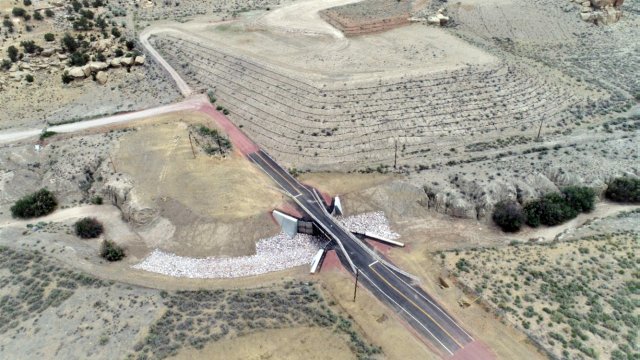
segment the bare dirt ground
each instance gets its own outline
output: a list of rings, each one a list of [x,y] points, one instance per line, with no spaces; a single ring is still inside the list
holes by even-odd
[[[208,156],[200,148],[194,160],[189,140],[188,124],[205,124],[213,127],[209,119],[197,114],[182,113],[170,115],[151,120],[152,125],[144,125],[121,140],[114,161],[121,172],[132,179],[131,196],[141,208],[152,207],[159,217],[150,221],[145,221],[140,231],[150,247],[157,247],[180,255],[203,257],[215,255],[247,255],[255,252],[254,241],[277,232],[268,213],[282,201],[282,195],[275,191],[268,178],[261,173],[240,155],[235,154],[222,158]]]

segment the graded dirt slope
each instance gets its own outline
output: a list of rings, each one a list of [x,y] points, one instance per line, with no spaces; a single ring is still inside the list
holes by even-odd
[[[254,241],[278,230],[270,220],[269,211],[281,201],[281,195],[274,190],[269,179],[252,166],[247,160],[235,153],[224,158],[208,156],[196,147],[197,154],[194,160],[187,131],[189,124],[206,124],[210,127],[215,126],[209,119],[201,115],[182,113],[162,117],[142,126],[122,139],[115,160],[118,170],[130,178],[133,184],[132,197],[141,209],[150,208],[158,217],[142,225],[141,232],[150,247],[156,247],[185,256],[234,255],[246,255],[254,253]]]

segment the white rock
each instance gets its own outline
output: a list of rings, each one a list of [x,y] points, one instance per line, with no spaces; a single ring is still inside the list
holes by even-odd
[[[107,73],[103,71],[99,71],[96,75],[96,80],[100,85],[104,85],[108,80],[108,75]]]
[[[81,67],[81,68],[84,73],[85,77],[90,76],[91,74],[91,70],[88,64]]]
[[[69,57],[65,54],[58,54],[58,59],[61,60],[65,60]]]
[[[45,57],[49,57],[53,55],[55,53],[55,49],[51,48],[46,48],[48,49],[44,49],[40,54]]]
[[[142,56],[136,56],[134,61],[136,65],[140,65],[144,64],[146,58],[143,54]]]
[[[427,23],[431,25],[440,25],[440,19],[436,16],[429,16],[427,19]]]
[[[91,72],[101,71],[107,69],[109,65],[107,63],[103,62],[90,62],[88,65],[89,68]]]
[[[80,78],[84,78],[87,76],[83,68],[81,67],[73,67],[68,70],[69,75],[77,79]]]
[[[110,66],[116,68],[120,67],[122,62],[122,58],[118,57],[116,57],[110,61]]]
[[[123,65],[127,65],[129,66],[133,64],[134,60],[134,58],[132,57],[124,57],[121,62]]]

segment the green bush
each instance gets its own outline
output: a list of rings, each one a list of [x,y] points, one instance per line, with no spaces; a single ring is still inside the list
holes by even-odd
[[[99,236],[104,232],[104,228],[101,222],[100,222],[95,218],[86,217],[77,221],[74,225],[76,235],[84,239],[95,238]]]
[[[49,42],[54,41],[55,39],[55,35],[52,33],[48,33],[44,34],[44,39]]]
[[[519,231],[524,222],[524,216],[522,208],[516,201],[501,201],[495,205],[495,206],[492,218],[495,223],[505,232],[515,232]]]
[[[14,46],[12,45],[7,48],[7,53],[9,57],[12,62],[16,62],[18,60],[19,56],[19,50]]]
[[[12,10],[12,12],[13,16],[18,17],[23,17],[27,14],[25,9],[18,7],[14,7]]]
[[[102,205],[103,203],[103,198],[100,196],[95,196],[91,198],[91,203],[95,205]]]
[[[62,75],[61,74],[62,82],[65,84],[67,84],[74,80],[75,79],[71,76],[70,76],[68,71],[64,71]]]
[[[609,199],[617,202],[636,203],[640,202],[640,179],[636,178],[626,177],[621,177],[613,180],[609,185],[604,195]]]
[[[54,211],[57,205],[57,201],[53,193],[44,188],[36,192],[28,195],[27,195],[16,202],[10,209],[13,217],[22,218],[30,218],[37,217],[49,214]]]
[[[45,11],[45,15],[48,17],[53,17],[55,15],[54,11],[50,9],[46,9]]]
[[[30,83],[32,83],[34,81],[34,77],[30,74],[28,74],[25,76],[25,80]]]
[[[564,196],[565,200],[568,204],[570,206],[578,212],[588,212],[592,211],[595,207],[595,199],[596,195],[594,190],[588,187],[578,186],[571,186],[563,189],[562,193]]]
[[[112,241],[108,240],[104,240],[102,244],[100,255],[105,259],[111,262],[118,261],[124,258],[125,254],[124,249],[116,244]]]
[[[525,221],[529,226],[536,227],[540,225],[554,226],[562,223],[577,216],[578,212],[566,202],[565,197],[558,193],[551,193],[544,196],[540,199],[531,201],[524,205],[524,209]]]

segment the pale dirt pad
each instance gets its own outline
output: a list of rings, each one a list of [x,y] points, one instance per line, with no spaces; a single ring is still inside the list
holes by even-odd
[[[242,157],[235,153],[224,158],[208,156],[194,145],[197,154],[194,160],[188,133],[188,124],[203,124],[214,128],[213,123],[206,116],[187,113],[178,113],[148,120],[136,132],[132,132],[120,142],[115,161],[119,170],[131,177],[134,183],[133,194],[144,204],[158,210],[158,215],[169,221],[155,222],[152,228],[141,229],[141,233],[150,247],[155,247],[184,256],[248,255],[255,252],[255,241],[278,231],[269,218],[269,211],[282,201],[282,195],[275,191],[269,179]]]
[[[262,359],[271,359],[294,360],[302,359],[315,360],[331,359],[342,360],[355,359],[345,340],[326,328],[303,327],[299,328],[268,330],[261,332],[247,335],[237,338],[211,343],[201,350],[191,349],[185,350],[170,359],[178,360],[199,359],[257,360]]]

